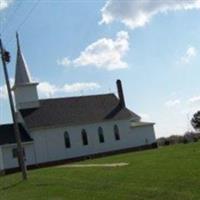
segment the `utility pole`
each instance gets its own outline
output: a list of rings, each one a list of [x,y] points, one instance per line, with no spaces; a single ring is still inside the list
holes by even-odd
[[[9,100],[12,117],[14,126],[14,131],[17,144],[18,159],[19,167],[21,168],[22,176],[23,180],[27,180],[27,172],[25,163],[24,154],[23,148],[21,140],[19,127],[18,125],[17,118],[14,106],[14,102],[12,96],[10,84],[8,75],[6,63],[10,61],[10,57],[9,52],[8,52],[4,50],[1,38],[0,39],[0,51],[3,67],[4,74],[7,88]]]

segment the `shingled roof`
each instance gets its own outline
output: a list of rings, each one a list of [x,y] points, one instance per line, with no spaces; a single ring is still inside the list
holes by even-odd
[[[73,97],[52,99],[40,100],[40,107],[35,109],[25,109],[20,111],[22,115],[28,128],[41,128],[55,126],[67,126],[76,125],[87,124],[105,121],[112,120],[116,120],[129,119],[133,118],[140,119],[140,117],[126,108],[123,108],[119,103],[119,99],[113,94],[104,94],[102,95],[95,95],[89,96]]]
[[[14,133],[14,129],[13,124],[3,124],[5,125],[0,125],[0,145],[8,144],[12,144],[17,142],[16,141]],[[21,137],[22,142],[27,142],[32,141],[32,139],[26,131],[21,124],[19,125]]]

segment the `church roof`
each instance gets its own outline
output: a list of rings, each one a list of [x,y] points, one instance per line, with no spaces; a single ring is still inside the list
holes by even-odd
[[[8,144],[12,144],[17,142],[16,141],[14,133],[14,128],[13,124],[3,124],[5,125],[0,125],[0,145]],[[21,136],[22,143],[23,142],[25,142],[32,141],[32,140],[29,135],[26,131],[21,124],[19,125]]]
[[[75,97],[61,98],[40,100],[40,107],[33,109],[25,109],[20,111],[22,115],[28,128],[41,128],[50,127],[79,125],[83,124],[87,124],[106,121],[112,120],[116,120],[129,119],[134,118],[138,120],[140,119],[140,117],[128,109],[122,107],[119,103],[119,99],[113,94],[101,94],[103,95],[98,95]]]
[[[16,65],[15,80],[15,84],[14,84],[15,86],[19,85],[23,85],[30,84],[31,82],[30,73],[29,73],[27,65],[23,55],[21,51],[19,40],[18,33],[17,35],[17,52]]]

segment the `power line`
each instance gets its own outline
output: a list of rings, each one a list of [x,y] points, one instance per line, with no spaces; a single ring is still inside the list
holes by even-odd
[[[18,25],[17,31],[20,30],[20,29],[25,23],[28,19],[36,7],[39,5],[40,1],[41,0],[38,0],[35,4],[27,14],[23,21]]]
[[[32,7],[21,22],[18,26],[17,25],[16,31],[19,31],[21,28],[26,22],[30,17],[33,12],[39,4],[40,2],[40,0],[37,0],[37,1]],[[6,45],[7,45],[13,40],[13,36],[10,37],[10,38],[6,40]]]
[[[12,20],[15,15],[20,8],[23,3],[23,1],[17,1],[19,2],[15,7],[14,11],[7,17],[7,21],[6,19],[8,25],[5,25],[5,28],[2,27],[2,33],[0,34],[3,34],[6,30],[7,29],[9,28],[9,24]]]

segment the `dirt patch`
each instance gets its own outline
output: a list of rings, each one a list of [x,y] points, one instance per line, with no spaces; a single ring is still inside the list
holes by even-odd
[[[66,168],[64,167],[69,168],[80,168],[95,167],[120,167],[129,165],[129,163],[119,162],[121,163],[115,163],[99,164],[69,164],[60,166],[57,168]]]

